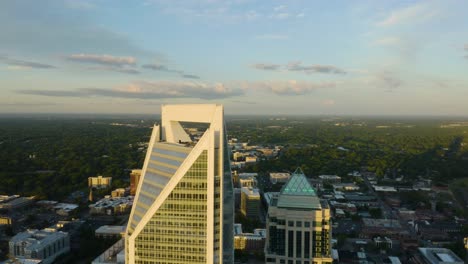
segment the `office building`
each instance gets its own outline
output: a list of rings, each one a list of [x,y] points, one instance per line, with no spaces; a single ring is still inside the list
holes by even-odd
[[[53,263],[57,257],[70,251],[70,241],[68,233],[49,228],[42,230],[28,230],[28,231],[19,233],[9,240],[9,258],[29,260],[33,261],[40,260],[40,263],[46,264]]]
[[[316,192],[303,173],[301,169],[297,169],[291,176],[287,183],[282,188],[279,195],[272,198],[267,217],[267,237],[265,251],[266,263],[271,264],[275,263],[312,264],[331,264],[333,260],[331,256],[331,234],[330,211],[328,204],[318,198]]]
[[[258,188],[242,187],[241,190],[241,202],[240,206],[241,212],[245,217],[253,219],[258,219],[260,214],[260,196]]]
[[[126,232],[126,263],[159,263],[233,263],[233,191],[222,105],[212,105],[163,105],[161,115],[161,125],[154,126],[136,195]],[[181,122],[205,124],[207,128],[197,142],[182,127]]]
[[[88,177],[88,187],[91,188],[101,189],[110,188],[111,186],[112,181],[112,177],[108,177],[99,176],[95,177]]]
[[[141,175],[141,169],[133,169],[130,174],[130,195],[135,196],[138,185]]]

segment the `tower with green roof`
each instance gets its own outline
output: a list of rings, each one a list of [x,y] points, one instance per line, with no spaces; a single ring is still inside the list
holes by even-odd
[[[267,238],[265,250],[266,264],[280,263],[323,264],[332,263],[331,252],[331,235],[330,210],[327,202],[319,199],[315,190],[308,180],[301,169],[297,168],[288,181],[283,187],[278,195],[274,197],[268,210],[267,223]]]

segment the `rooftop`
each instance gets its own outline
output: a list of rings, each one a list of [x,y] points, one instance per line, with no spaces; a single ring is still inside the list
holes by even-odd
[[[314,209],[321,209],[321,204],[315,190],[309,182],[303,172],[299,167],[291,176],[287,183],[283,187],[280,192],[277,205],[278,207],[289,208]]]
[[[34,250],[41,249],[46,246],[50,243],[60,238],[68,236],[68,233],[60,231],[56,231],[56,229],[46,228],[47,229],[39,230],[34,229],[32,230],[28,230],[24,232],[19,233],[10,239],[10,243],[28,243],[27,249]]]
[[[419,248],[420,253],[425,257],[429,264],[430,263],[442,263],[447,264],[451,263],[456,264],[461,264],[465,262],[461,259],[449,249],[443,248]]]
[[[241,190],[242,192],[250,197],[256,197],[260,198],[260,196],[259,189],[255,188],[247,187],[242,187]]]

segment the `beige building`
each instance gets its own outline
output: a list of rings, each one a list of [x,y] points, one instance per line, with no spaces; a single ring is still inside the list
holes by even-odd
[[[12,224],[12,218],[8,216],[0,216],[0,226],[4,226],[3,225],[7,226],[11,226]]]
[[[259,218],[260,210],[260,197],[259,190],[256,188],[246,187],[242,187],[241,190],[241,206],[240,204],[241,213],[248,218],[258,219]]]
[[[125,235],[125,255],[127,264],[214,264],[221,263],[232,264],[234,260],[233,237],[233,225],[234,215],[232,182],[224,121],[224,111],[222,105],[209,104],[211,105],[163,105],[161,113],[161,125],[154,126],[137,191]],[[182,122],[202,123],[208,127],[198,140],[193,140],[182,126]]]
[[[139,181],[140,181],[141,174],[142,170],[140,169],[133,169],[130,174],[130,195],[135,196]]]
[[[110,188],[111,186],[112,181],[112,177],[108,177],[99,176],[95,177],[88,177],[88,187],[91,188],[101,189]]]
[[[331,264],[333,260],[331,256],[331,234],[330,211],[328,204],[318,198],[315,191],[301,170],[297,169],[292,175],[288,182],[284,185],[279,195],[273,197],[268,211],[267,220],[267,237],[265,250],[266,262],[268,264],[290,263],[313,264]]]
[[[291,175],[290,173],[270,173],[270,182],[273,184],[280,183],[284,183],[288,181]]]
[[[239,183],[239,187],[247,187],[256,188],[257,186],[257,181],[256,177],[252,176],[247,176],[240,174],[239,177],[238,181]]]

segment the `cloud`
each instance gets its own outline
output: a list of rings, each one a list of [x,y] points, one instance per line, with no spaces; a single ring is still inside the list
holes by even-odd
[[[227,98],[242,95],[243,90],[230,88],[221,83],[208,83],[188,81],[139,81],[121,87],[112,89],[96,88],[84,88],[72,90],[21,90],[17,93],[56,97],[114,97],[121,98],[144,99],[184,98],[196,98],[209,100]]]
[[[49,69],[56,68],[56,67],[52,65],[34,62],[22,60],[14,59],[9,58],[5,56],[0,56],[0,62],[1,62],[10,66],[13,66],[9,68],[12,69],[28,69],[32,68],[39,69]]]
[[[183,71],[169,68],[168,66],[160,64],[145,64],[141,66],[143,68],[152,70],[157,71],[173,73],[176,73],[180,75],[180,77],[190,79],[200,79],[200,77],[196,75],[192,74],[188,74]]]
[[[302,72],[308,74],[318,73],[333,74],[346,74],[346,71],[342,69],[335,66],[329,65],[309,65],[311,66],[303,65],[299,60],[295,62],[291,62],[284,66],[279,64],[263,63],[259,63],[252,65],[252,67],[259,70],[276,71],[280,70],[283,68],[288,71],[295,72]]]
[[[194,79],[200,79],[200,77],[196,75],[190,74],[183,74],[181,75],[183,78]]]
[[[137,81],[124,85],[113,88],[83,88],[68,90],[34,90],[28,89],[16,91],[17,93],[22,94],[53,97],[73,97],[77,98],[106,97],[134,99],[140,99],[195,98],[209,100],[231,98],[244,95],[249,92],[258,92],[271,93],[279,95],[287,95],[291,96],[307,94],[316,90],[320,89],[333,88],[337,84],[333,82],[315,82],[291,80],[287,81],[234,81],[227,83],[214,82],[214,83],[195,81],[164,81]]]
[[[468,44],[465,44],[464,47],[465,51],[468,51]]]
[[[95,67],[89,67],[86,69],[96,71],[94,70],[106,71],[110,71],[128,74],[140,74],[141,72],[134,68],[124,67],[106,66],[97,66]]]
[[[79,91],[54,90],[20,90],[16,92],[20,94],[37,95],[41,96],[58,97],[82,97],[86,95]]]
[[[59,105],[58,103],[54,102],[2,102],[1,101],[0,106],[11,106],[15,107],[22,106],[22,107],[27,106],[46,106]]]
[[[289,80],[287,81],[263,81],[243,82],[241,85],[242,88],[246,90],[252,89],[253,90],[257,90],[269,92],[279,95],[301,95],[309,93],[318,89],[329,88],[335,87],[337,83],[331,82],[321,82],[317,83],[306,81]]]
[[[307,74],[318,73],[343,74],[346,74],[346,71],[335,66],[329,65],[312,65],[308,66],[302,65],[302,62],[297,61],[299,62],[290,62],[286,67],[287,70],[290,71],[303,72]]]
[[[427,20],[433,17],[437,14],[437,9],[432,8],[431,9],[427,2],[423,2],[410,6],[391,12],[386,18],[382,20],[377,23],[378,26],[386,27],[401,24],[406,24],[416,22],[422,22]]]
[[[105,54],[99,55],[101,54],[73,54],[66,57],[66,60],[73,61],[71,62],[87,63],[105,65],[113,66],[115,67],[132,66],[136,65],[136,59],[133,57],[128,56],[126,57],[119,57]]]
[[[168,68],[166,65],[158,64],[145,64],[141,66],[143,68],[152,70],[157,71],[170,72],[182,74],[183,73],[182,71]]]
[[[260,70],[264,70],[275,71],[280,70],[280,69],[282,66],[278,64],[269,64],[260,63],[252,65],[253,68]]]

